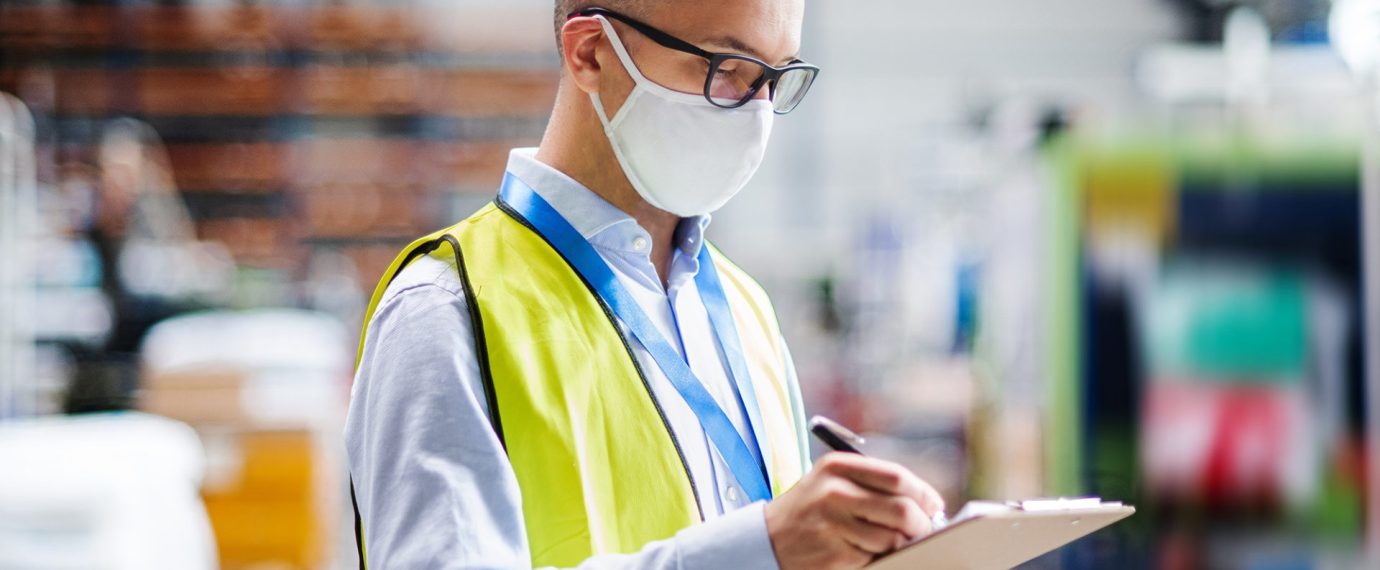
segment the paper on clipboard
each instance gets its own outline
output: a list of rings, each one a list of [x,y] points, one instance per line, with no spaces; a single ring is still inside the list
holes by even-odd
[[[1134,507],[1115,502],[1103,502],[1095,498],[1078,499],[1041,499],[1007,503],[969,502],[947,526],[875,561],[866,568],[873,570],[904,570],[921,568],[943,570],[998,570],[1011,568],[1134,514]]]

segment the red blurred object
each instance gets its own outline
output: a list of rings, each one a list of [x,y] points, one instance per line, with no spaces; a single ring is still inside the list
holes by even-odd
[[[1156,383],[1147,391],[1144,413],[1145,426],[1142,464],[1150,492],[1171,502],[1201,503],[1214,508],[1244,508],[1274,510],[1310,484],[1308,465],[1313,443],[1309,436],[1306,401],[1301,391],[1292,386],[1268,384],[1206,384],[1172,381]]]
[[[1217,405],[1218,413],[1207,460],[1204,485],[1209,503],[1243,501],[1251,503],[1268,503],[1280,493],[1282,475],[1277,459],[1284,455],[1286,421],[1288,412],[1286,402],[1282,402],[1277,391],[1247,388],[1220,393]]]

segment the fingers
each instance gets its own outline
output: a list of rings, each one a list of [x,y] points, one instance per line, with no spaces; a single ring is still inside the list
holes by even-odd
[[[870,522],[902,533],[906,539],[926,535],[933,529],[931,520],[914,501],[907,497],[886,495],[865,490],[866,494],[856,499],[851,506],[854,516]]]
[[[880,493],[909,497],[922,509],[927,517],[944,509],[944,502],[936,490],[911,472],[897,464],[856,454],[835,452],[825,455],[820,462],[820,468]]]
[[[867,555],[868,559],[878,554],[886,553],[898,548],[906,542],[907,538],[895,530],[854,517],[845,515],[838,518],[838,526],[841,538],[849,544]]]
[[[856,519],[882,527],[900,535],[904,539],[922,536],[931,530],[931,520],[910,497],[883,494],[845,479],[835,479],[828,498],[841,517]]]

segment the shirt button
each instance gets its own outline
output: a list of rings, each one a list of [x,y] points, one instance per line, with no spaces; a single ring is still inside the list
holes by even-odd
[[[729,486],[725,490],[725,498],[731,503],[737,503],[739,499],[738,494],[736,487]]]
[[[639,251],[645,250],[648,245],[648,241],[645,237],[639,236],[633,239],[632,244],[634,248]]]

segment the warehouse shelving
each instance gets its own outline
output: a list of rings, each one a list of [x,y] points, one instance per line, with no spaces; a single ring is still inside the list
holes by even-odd
[[[27,89],[41,100],[34,105],[53,134],[40,142],[59,161],[81,160],[91,152],[91,135],[108,116],[132,116],[150,123],[168,145],[174,173],[204,238],[224,241],[242,264],[292,272],[320,247],[341,251],[357,260],[360,281],[373,281],[386,263],[380,244],[397,249],[410,239],[463,216],[473,203],[465,194],[492,192],[511,146],[536,144],[554,96],[556,69],[547,38],[480,41],[484,18],[513,18],[500,10],[475,14],[409,6],[323,6],[135,7],[0,6],[0,53],[9,64],[0,73],[0,88]],[[472,17],[471,34],[441,35],[430,29],[438,19]]]

